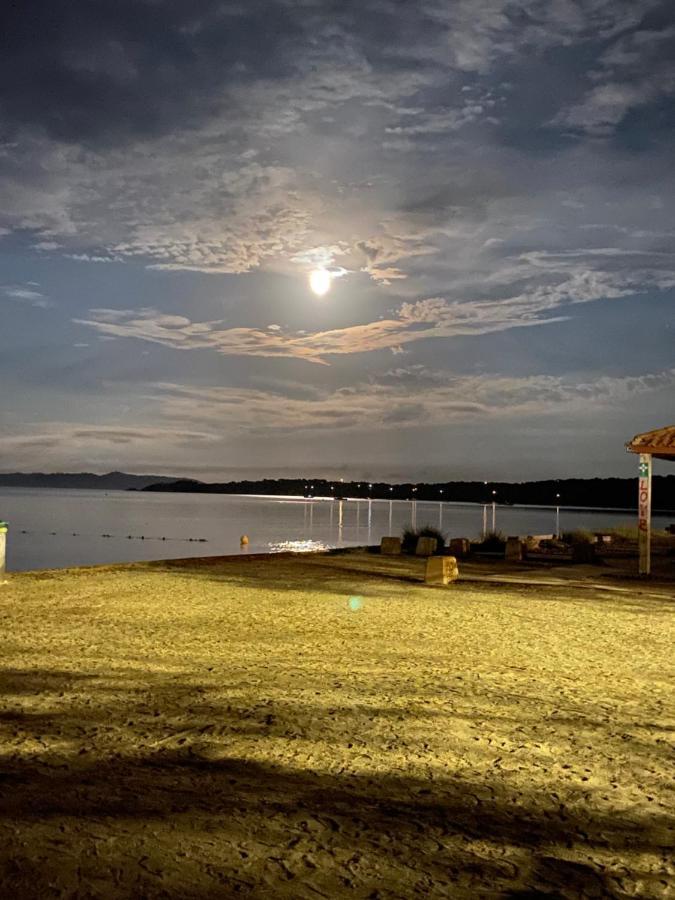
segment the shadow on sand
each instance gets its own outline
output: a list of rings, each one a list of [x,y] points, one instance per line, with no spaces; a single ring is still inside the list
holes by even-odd
[[[666,896],[663,878],[622,864],[626,853],[666,858],[675,838],[674,820],[656,810],[648,817],[596,808],[590,800],[564,804],[556,794],[515,794],[505,777],[449,774],[426,779],[395,771],[334,771],[330,756],[317,757],[316,764],[276,765],[264,758],[267,739],[316,741],[327,729],[328,716],[347,740],[365,710],[348,706],[331,709],[274,705],[247,710],[211,697],[208,687],[154,676],[146,686],[119,676],[109,680],[57,671],[0,672],[0,699],[6,708],[0,720],[0,836],[0,886],[3,896],[186,897],[411,897],[625,897],[641,885],[641,896]],[[256,738],[256,758],[233,755],[228,749],[240,735]],[[34,714],[12,709],[13,698],[39,693],[42,708]],[[400,716],[401,709],[367,709],[374,717]],[[82,706],[76,693],[83,683],[92,702]],[[298,735],[297,722],[314,722],[314,729]],[[598,863],[598,855],[617,859],[614,868]],[[366,754],[366,742],[358,741],[354,752]],[[22,735],[33,744],[17,743]]]

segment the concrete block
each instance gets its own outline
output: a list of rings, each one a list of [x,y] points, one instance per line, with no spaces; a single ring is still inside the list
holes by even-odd
[[[520,561],[523,559],[523,543],[518,536],[509,536],[507,539],[505,549],[505,557],[507,560]]]
[[[436,538],[423,536],[418,538],[415,553],[418,556],[426,557],[431,556],[437,552],[438,542]]]
[[[430,556],[427,560],[425,574],[425,583],[435,585],[446,585],[460,577],[456,558],[452,556]]]
[[[392,536],[385,536],[381,538],[380,553],[383,555],[400,555],[402,551],[401,538]]]
[[[469,539],[461,537],[463,538],[452,538],[449,542],[449,548],[453,556],[462,558],[468,555],[470,551],[470,543]]]

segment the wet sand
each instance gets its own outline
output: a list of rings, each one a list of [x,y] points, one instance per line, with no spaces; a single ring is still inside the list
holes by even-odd
[[[13,575],[0,588],[2,655],[0,678],[0,894],[20,898],[64,897],[358,897],[674,897],[675,803],[673,793],[675,594],[672,584],[617,583],[612,591],[594,588],[588,572],[541,574],[560,583],[535,585],[536,575],[512,568],[509,575],[531,583],[466,581],[442,589],[420,585],[421,562],[354,554],[147,564]],[[488,579],[495,568],[461,565],[465,574]]]

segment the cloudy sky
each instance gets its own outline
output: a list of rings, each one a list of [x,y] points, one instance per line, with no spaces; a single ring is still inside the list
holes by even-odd
[[[622,446],[634,433],[674,422],[675,383],[675,112],[675,13],[660,0],[180,0],[16,0],[5,7],[0,35],[0,470],[128,470],[214,478],[287,473],[388,478],[513,479],[635,473],[635,461]],[[329,272],[332,288],[321,298],[309,289],[313,270]]]

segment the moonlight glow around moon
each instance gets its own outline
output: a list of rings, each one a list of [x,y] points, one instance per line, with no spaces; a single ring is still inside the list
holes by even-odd
[[[325,295],[331,287],[331,274],[324,269],[318,269],[311,272],[309,279],[311,289],[316,295],[321,296]]]

